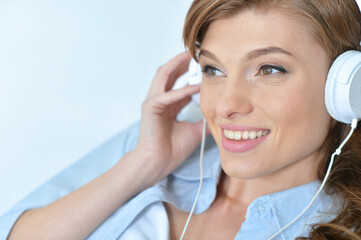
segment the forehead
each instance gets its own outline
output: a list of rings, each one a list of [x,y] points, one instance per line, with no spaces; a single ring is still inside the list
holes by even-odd
[[[250,48],[257,48],[273,46],[285,49],[295,54],[307,51],[313,51],[321,47],[310,26],[305,20],[285,9],[273,7],[266,9],[250,9],[244,10],[230,17],[219,19],[211,23],[204,37],[201,48],[211,49],[216,49],[221,47],[223,52],[228,50],[228,54],[234,54]]]

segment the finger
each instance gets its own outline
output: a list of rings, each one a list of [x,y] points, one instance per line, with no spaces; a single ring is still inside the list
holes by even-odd
[[[164,65],[158,68],[158,69],[149,91],[148,96],[149,97],[168,91],[173,87],[176,80],[183,74],[188,70],[189,62],[191,57],[189,53],[185,52],[178,55]]]
[[[147,99],[145,103],[143,105],[145,110],[147,109],[153,111],[158,114],[163,114],[166,109],[173,104],[178,103],[182,104],[182,101],[189,101],[190,96],[200,91],[200,85],[190,85],[185,87],[167,92],[153,98],[151,98]]]
[[[174,117],[176,117],[183,108],[192,100],[191,96],[189,96],[184,99],[183,99],[176,103],[170,106],[168,115],[173,118]]]
[[[188,71],[191,57],[188,53],[186,53],[184,61],[181,62],[175,70],[169,77],[167,81],[167,83],[165,87],[165,91],[168,91],[172,89],[175,83],[178,79],[180,77],[185,73]]]
[[[183,100],[188,98],[188,100],[191,96],[192,95],[199,92],[200,90],[200,86],[199,84],[197,85],[189,85],[180,89],[173,90],[165,93],[156,98],[156,101],[161,105],[165,105],[167,106],[177,102],[179,102]]]

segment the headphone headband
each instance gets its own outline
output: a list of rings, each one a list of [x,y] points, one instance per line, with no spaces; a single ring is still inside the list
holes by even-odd
[[[356,4],[357,4],[360,11],[361,11],[361,0],[355,0]]]

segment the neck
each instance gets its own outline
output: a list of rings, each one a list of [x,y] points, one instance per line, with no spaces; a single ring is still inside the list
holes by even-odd
[[[318,168],[315,166],[307,171],[307,169],[303,168],[296,163],[293,167],[279,170],[273,173],[252,179],[242,179],[235,177],[229,176],[223,172],[222,173],[218,187],[218,191],[219,195],[238,203],[244,206],[245,205],[247,206],[257,198],[266,195],[284,190],[308,183],[317,180],[317,171],[313,170]],[[300,169],[303,171],[300,174]],[[319,162],[315,162],[315,164]]]

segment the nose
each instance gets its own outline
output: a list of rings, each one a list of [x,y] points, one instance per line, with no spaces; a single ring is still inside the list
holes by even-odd
[[[226,80],[221,92],[220,97],[219,95],[216,107],[217,114],[223,118],[228,119],[234,119],[246,116],[253,112],[253,105],[251,99],[251,94],[250,89],[246,81],[241,81],[238,79],[233,80],[229,78]]]

